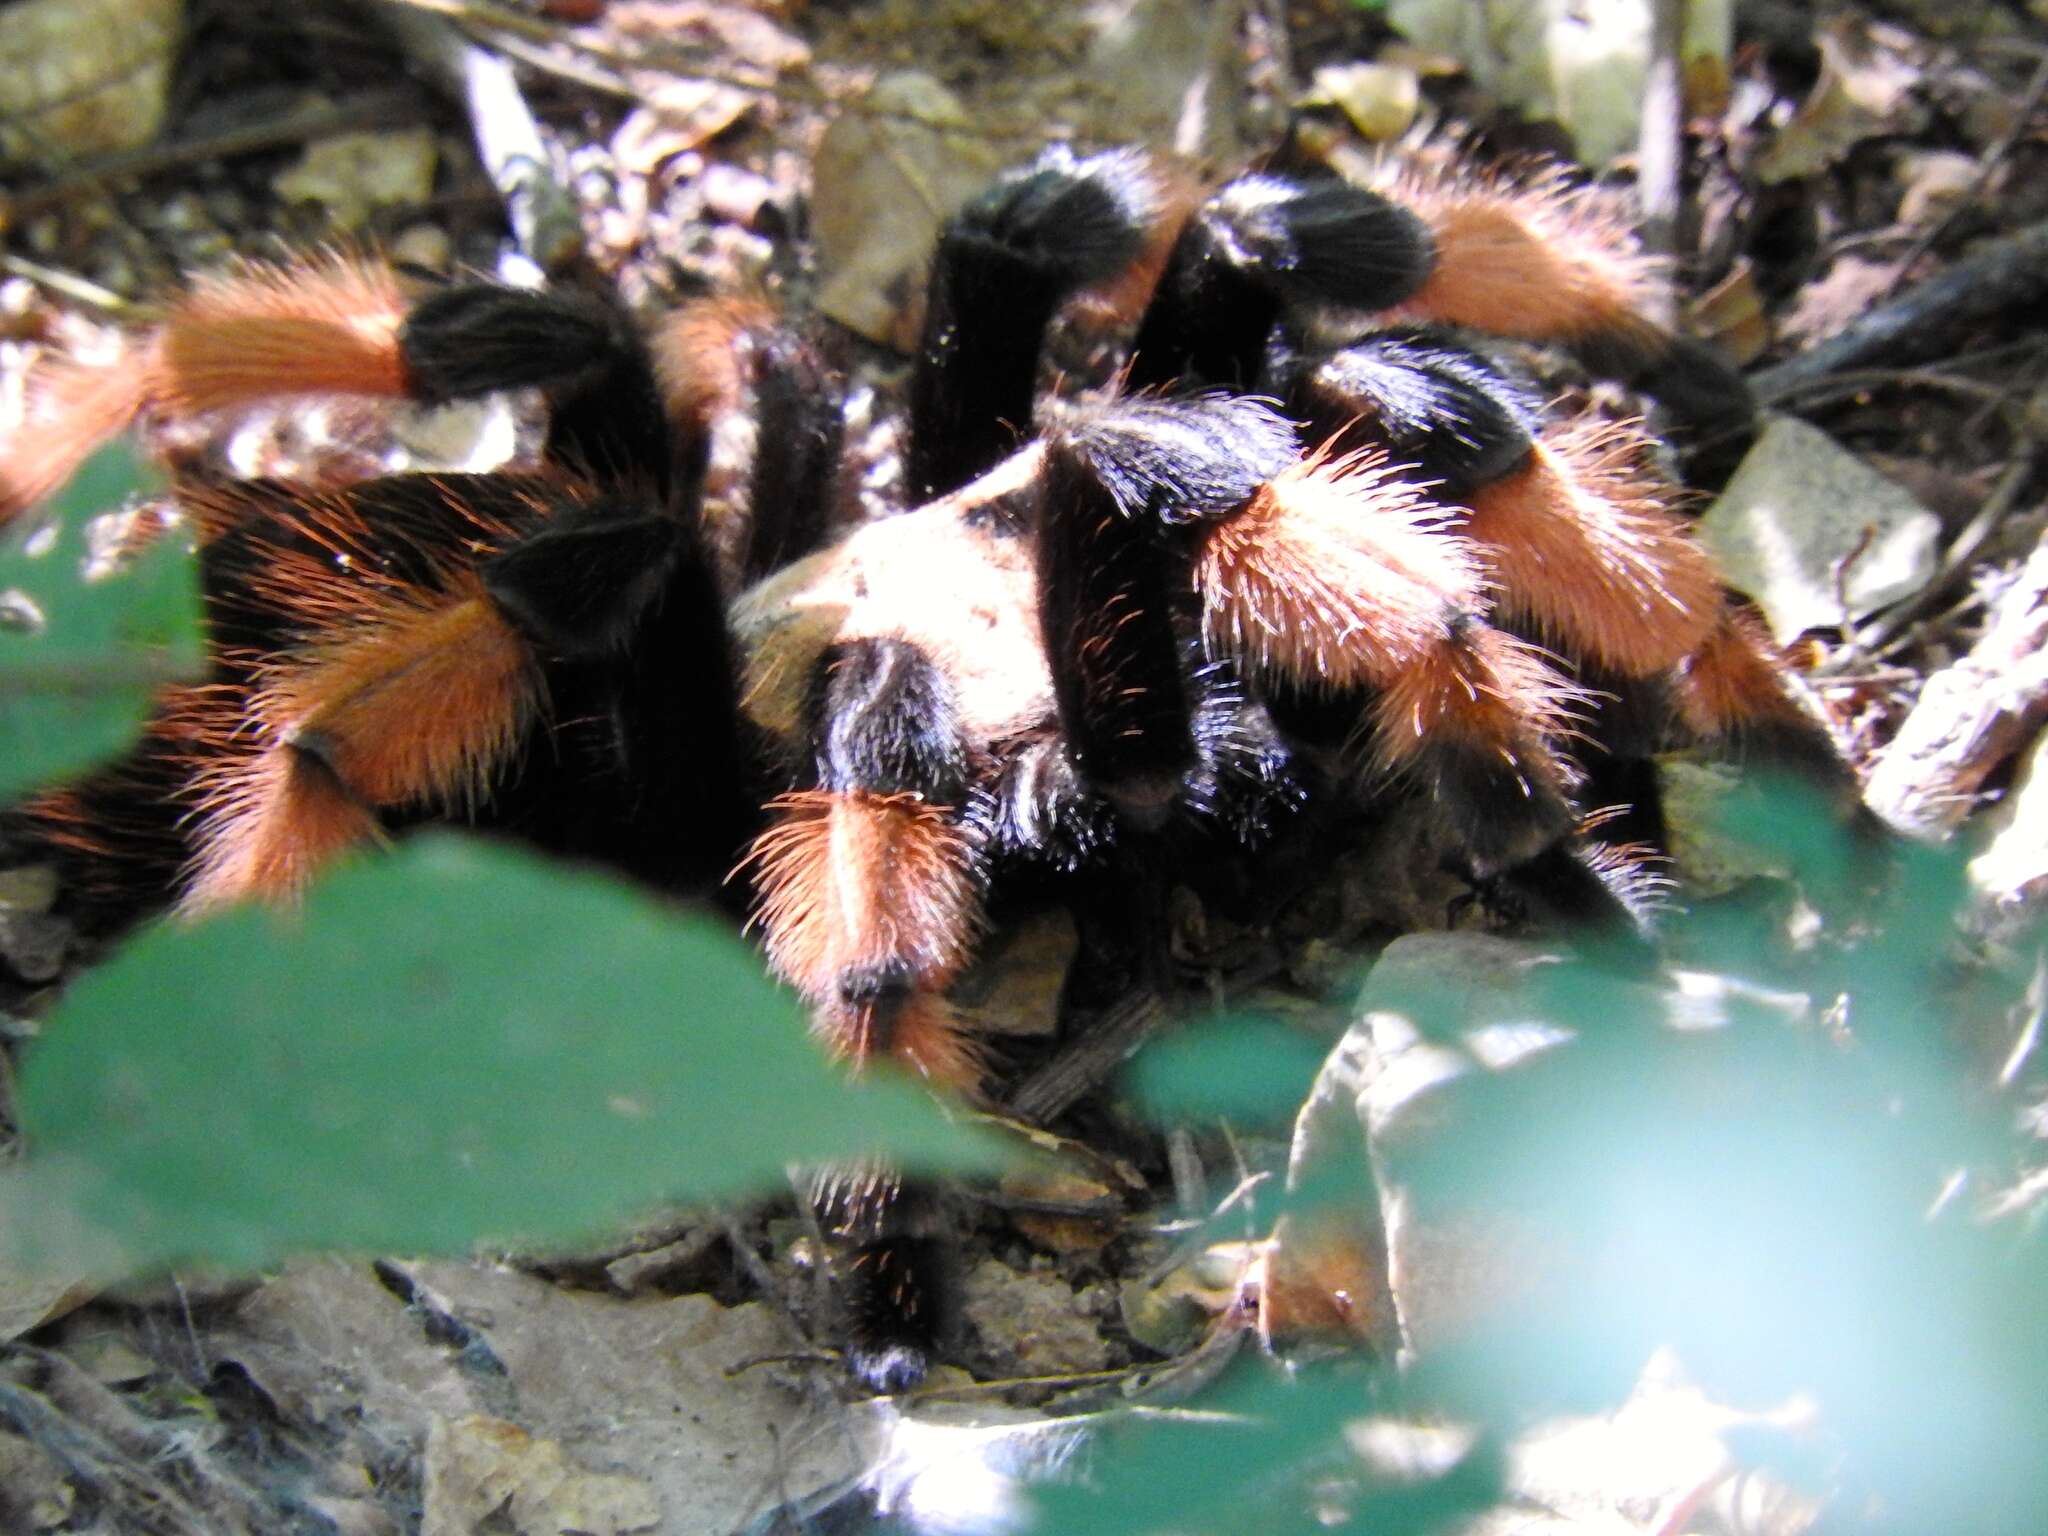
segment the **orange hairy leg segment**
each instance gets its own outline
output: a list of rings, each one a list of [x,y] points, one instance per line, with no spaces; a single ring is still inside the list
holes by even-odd
[[[894,1056],[927,1075],[953,1077],[970,1069],[973,1055],[938,996],[963,964],[980,915],[969,837],[948,807],[928,803],[918,794],[819,789],[786,794],[771,802],[771,821],[746,860],[760,898],[756,916],[772,966],[816,1006],[816,1027],[833,1051],[857,1061],[876,1055]]]
[[[1466,534],[1479,545],[1499,588],[1499,608],[1571,653],[1624,676],[1648,676],[1674,665],[1707,638],[1721,606],[1721,584],[1710,559],[1672,509],[1673,490],[1646,467],[1646,441],[1632,428],[1592,419],[1544,433],[1521,468],[1471,492]]]

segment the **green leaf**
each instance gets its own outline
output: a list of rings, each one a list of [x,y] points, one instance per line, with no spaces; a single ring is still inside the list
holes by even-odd
[[[27,634],[0,629],[0,799],[12,798],[42,782],[83,770],[116,752],[134,735],[157,688],[168,681],[200,674],[199,601],[192,560],[176,540],[161,540],[127,569],[105,580],[86,581],[86,527],[92,515],[115,509],[144,483],[143,471],[126,445],[116,444],[94,455],[53,503],[54,539],[13,540],[0,549],[0,592],[19,592],[44,617],[42,626]]]
[[[110,1233],[130,1267],[195,1258],[241,1267],[311,1247],[458,1253],[482,1240],[566,1241],[665,1201],[731,1195],[777,1185],[789,1163],[878,1154],[921,1165],[987,1163],[990,1157],[912,1084],[874,1081],[855,1087],[820,1057],[794,1001],[765,978],[758,957],[719,919],[678,911],[591,874],[571,873],[500,846],[440,834],[331,875],[296,916],[240,909],[198,928],[160,925],[78,983],[21,1074],[20,1119],[37,1156],[25,1174],[50,1223]]]
[[[1329,1049],[1271,1017],[1243,1014],[1210,1021],[1151,1047],[1134,1062],[1132,1086],[1148,1115],[1159,1120],[1219,1117],[1284,1124],[1300,1107]]]
[[[1462,1525],[1500,1496],[1501,1466],[1489,1447],[1481,1444],[1440,1478],[1369,1488],[1342,1435],[1346,1424],[1366,1417],[1375,1406],[1358,1371],[1324,1370],[1287,1378],[1246,1362],[1201,1396],[1199,1415],[1179,1419],[1170,1414],[1114,1425],[1085,1482],[1033,1490],[1033,1531],[1073,1536],[1122,1536],[1145,1532],[1259,1532],[1266,1536],[1348,1529],[1380,1536],[1421,1536]]]

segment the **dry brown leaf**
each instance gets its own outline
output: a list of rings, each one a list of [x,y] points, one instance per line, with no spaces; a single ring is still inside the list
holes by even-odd
[[[821,277],[818,311],[874,341],[908,351],[915,346],[919,323],[918,292],[941,221],[992,177],[1005,160],[998,148],[973,133],[973,124],[961,102],[930,76],[909,72],[888,76],[830,125],[819,147],[814,168],[813,218]]]
[[[1768,348],[1771,340],[1770,323],[1756,284],[1754,265],[1746,259],[1739,261],[1727,276],[1688,306],[1687,330],[1713,343],[1719,353],[1737,366],[1748,366]]]
[[[1755,173],[1767,184],[1815,175],[1831,166],[1851,148],[1869,137],[1910,131],[1922,114],[1915,109],[1911,93],[1922,77],[1921,63],[1913,57],[1910,43],[1894,29],[1869,26],[1843,16],[1818,29],[1816,40],[1823,58],[1820,75],[1791,121],[1757,159]]]
[[[631,110],[613,135],[610,148],[621,170],[649,179],[657,178],[669,161],[700,147],[735,126],[754,105],[755,94],[728,84],[708,80],[659,77],[640,71],[646,104]]]
[[[1013,1225],[1042,1246],[1062,1254],[1096,1252],[1120,1232],[1119,1208],[1112,1191],[1102,1182],[1062,1170],[1021,1169],[1004,1176],[999,1187],[1012,1198],[1086,1206],[1100,1203],[1104,1213],[1064,1215],[1017,1210],[1011,1217]]]
[[[16,1272],[0,1261],[0,1343],[14,1339],[64,1315],[92,1298],[97,1288],[73,1278],[27,1275]]]
[[[1893,265],[1850,253],[1837,256],[1819,276],[1805,284],[1779,318],[1780,338],[1799,350],[1833,335],[1870,308],[1891,289],[1896,274]]]

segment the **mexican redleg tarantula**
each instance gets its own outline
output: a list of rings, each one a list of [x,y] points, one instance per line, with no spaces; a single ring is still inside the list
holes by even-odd
[[[603,865],[665,893],[747,902],[772,969],[805,997],[826,1047],[973,1093],[987,1063],[947,993],[973,955],[991,894],[1016,878],[1131,892],[1132,953],[1145,950],[1146,892],[1199,865],[1248,858],[1322,808],[1373,794],[1439,820],[1472,882],[1572,922],[1640,935],[1643,864],[1600,820],[1653,844],[1661,830],[1650,752],[1674,738],[1729,743],[1850,785],[1830,738],[1692,537],[1641,427],[1552,411],[1495,337],[1555,344],[1660,398],[1683,423],[1740,418],[1741,383],[1702,351],[1641,318],[1652,275],[1622,229],[1562,179],[1387,167],[1374,183],[1256,173],[1183,197],[1138,153],[1049,150],[966,205],[941,232],[903,430],[904,509],[845,529],[833,517],[843,429],[838,382],[811,341],[754,301],[702,300],[643,328],[606,297],[459,282],[411,300],[381,261],[335,254],[200,279],[113,368],[52,368],[0,468],[0,512],[18,512],[63,482],[93,446],[141,417],[231,412],[280,396],[356,393],[433,404],[524,388],[546,398],[546,441],[527,469],[298,484],[186,474],[175,494],[200,551],[210,675],[164,693],[142,738],[121,761],[12,811],[8,840],[53,864],[80,927],[108,935],[155,911],[291,898],[336,853],[424,822],[460,822]],[[852,1361],[870,1383],[898,1387],[922,1372],[937,1324],[934,1242],[887,1179],[820,1197],[860,1250],[848,1280]],[[1121,317],[1123,369],[1110,388],[1041,391],[1047,327],[1078,311]],[[705,494],[715,432],[737,420],[754,427],[743,482],[716,503]]]

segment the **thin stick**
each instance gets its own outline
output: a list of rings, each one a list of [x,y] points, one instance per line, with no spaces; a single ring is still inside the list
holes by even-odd
[[[504,199],[518,248],[546,272],[560,272],[577,261],[584,247],[580,213],[572,195],[554,177],[551,154],[506,60],[469,40],[446,19],[423,13],[408,1],[386,3],[379,9],[410,55],[420,61],[467,110],[481,163]]]
[[[2037,302],[2048,293],[2048,219],[1985,244],[1946,271],[1911,288],[1891,302],[1869,312],[1834,337],[1785,362],[1754,375],[1750,380],[1760,403],[1773,403],[1816,379],[1886,360],[1908,361],[1940,353],[1956,329]]]
[[[1954,394],[1977,403],[2001,404],[2011,396],[2009,388],[1934,369],[1901,368],[1853,370],[1825,378],[1817,378],[1797,386],[1779,398],[1782,404],[1796,398],[1804,409],[1887,387],[1915,387]]]
[[[1106,1079],[1110,1072],[1136,1051],[1164,1021],[1165,1007],[1152,992],[1137,992],[1125,998],[1092,1024],[1083,1037],[1022,1083],[1003,1107],[1006,1113],[1029,1124],[1045,1124]]]
[[[1653,0],[1649,52],[1637,153],[1638,170],[1637,191],[1642,214],[1640,232],[1644,246],[1653,254],[1670,258],[1679,254],[1683,208],[1682,159],[1684,117],[1683,80],[1680,58],[1683,0]],[[1663,288],[1654,302],[1654,319],[1668,327],[1676,321],[1675,295]]]
[[[2009,465],[2000,480],[1947,551],[1935,576],[1909,599],[1901,603],[1856,635],[1856,648],[1872,653],[1879,651],[1938,600],[1951,581],[1965,570],[1987,538],[2009,515],[2034,468],[2033,456],[2024,454]]]
[[[578,87],[620,99],[643,104],[647,94],[612,69],[572,56],[564,56],[517,33],[501,32],[492,37],[492,45],[509,57],[541,74],[560,79]]]
[[[0,270],[10,275],[26,278],[67,298],[111,316],[122,315],[132,308],[128,300],[118,294],[76,274],[49,267],[10,253],[0,253]]]
[[[846,101],[812,82],[769,77],[763,72],[746,73],[721,70],[677,47],[624,50],[583,38],[566,27],[480,0],[382,0],[387,5],[446,19],[470,32],[486,32],[493,46],[506,37],[519,37],[529,46],[519,57],[533,66],[619,95],[617,88],[577,74],[564,62],[542,63],[532,48],[556,48],[599,63],[624,81],[631,70],[649,70],[765,94],[781,100],[846,112],[871,120],[909,122],[954,136],[994,142],[1039,143],[1048,137],[1040,126],[1021,127],[937,117],[910,109],[878,110],[860,100]],[[1109,143],[1078,135],[1075,143]]]

